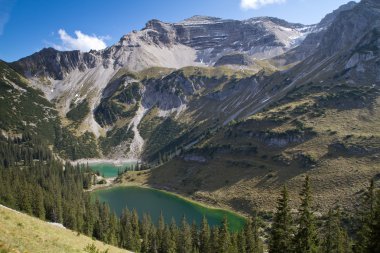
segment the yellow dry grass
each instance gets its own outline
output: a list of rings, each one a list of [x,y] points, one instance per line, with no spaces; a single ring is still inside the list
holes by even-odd
[[[108,249],[110,253],[117,253],[128,252],[128,251],[114,247],[92,239],[84,235],[80,235],[76,232],[63,228],[61,228],[25,214],[20,213],[2,206],[0,206],[0,252],[15,252],[62,253],[85,252],[84,249],[88,244],[94,244],[99,250],[104,251]]]

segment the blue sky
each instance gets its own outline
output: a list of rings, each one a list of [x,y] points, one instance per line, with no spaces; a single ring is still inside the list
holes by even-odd
[[[139,0],[133,1],[125,0],[0,0],[0,59],[7,61],[13,61],[49,46],[53,46],[59,49],[80,49],[84,51],[91,47],[96,49],[111,45],[119,40],[121,36],[135,30],[142,29],[147,21],[154,18],[169,22],[176,22],[195,15],[204,15],[235,19],[245,19],[260,16],[272,16],[284,19],[288,21],[309,24],[316,23],[327,14],[341,5],[348,2],[348,0]]]

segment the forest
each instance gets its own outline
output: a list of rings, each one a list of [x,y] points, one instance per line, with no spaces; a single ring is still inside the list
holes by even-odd
[[[313,202],[310,180],[307,176],[300,191],[301,204],[296,212],[292,211],[289,205],[289,196],[285,186],[280,194],[276,211],[263,217],[257,212],[248,217],[245,227],[240,231],[231,231],[226,217],[220,226],[210,227],[205,217],[199,225],[184,218],[178,225],[175,221],[165,221],[162,214],[158,222],[154,222],[148,214],[139,217],[136,210],[125,209],[120,217],[111,211],[109,206],[92,198],[87,190],[94,182],[94,173],[86,166],[73,165],[67,162],[63,163],[56,157],[44,142],[28,133],[16,137],[10,138],[0,137],[0,204],[50,222],[60,223],[68,228],[110,244],[136,252],[153,253],[177,252],[184,253],[260,253],[266,250],[271,253],[283,253],[287,252],[302,253],[369,253],[380,252],[380,192],[371,180],[368,188],[361,196],[355,212],[348,212],[338,207],[331,209],[327,215],[316,215]]]

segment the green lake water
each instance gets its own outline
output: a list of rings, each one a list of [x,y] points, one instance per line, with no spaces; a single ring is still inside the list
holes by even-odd
[[[127,186],[129,187],[116,187],[108,189],[94,191],[93,195],[98,198],[101,202],[105,202],[109,204],[111,209],[119,215],[126,206],[129,210],[136,209],[140,217],[141,218],[144,213],[150,214],[154,222],[157,222],[161,212],[163,213],[166,222],[170,222],[173,217],[179,225],[184,214],[190,224],[194,219],[199,225],[204,214],[205,215],[210,225],[219,225],[221,222],[224,216],[226,216],[232,230],[237,230],[243,227],[245,222],[244,218],[234,213],[225,210],[208,208],[198,204],[191,202],[172,194],[157,190],[139,187]]]
[[[110,162],[104,162],[100,163],[89,163],[89,167],[94,171],[99,171],[100,175],[105,177],[106,178],[117,177],[119,171],[122,172],[126,169],[125,168],[129,169],[132,166],[136,164],[132,162],[126,163],[115,164]]]

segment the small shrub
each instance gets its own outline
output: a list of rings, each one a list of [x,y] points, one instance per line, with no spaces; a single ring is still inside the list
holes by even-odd
[[[93,244],[88,244],[84,249],[85,252],[90,253],[108,253],[109,251],[109,249],[104,250],[106,251],[101,251],[92,243]]]

